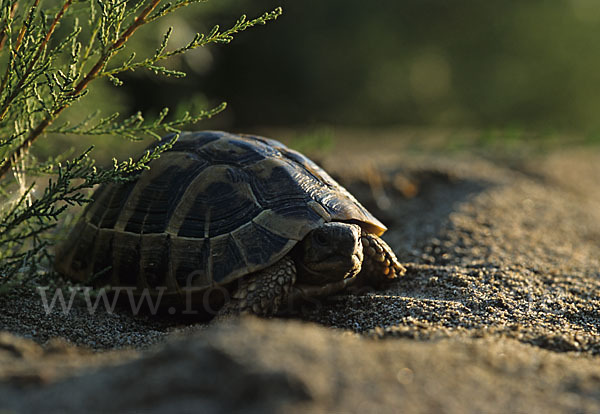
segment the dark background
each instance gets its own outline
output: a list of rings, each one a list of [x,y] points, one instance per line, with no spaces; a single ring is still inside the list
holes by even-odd
[[[489,128],[494,127],[512,127],[542,130],[567,130],[593,134],[600,126],[597,114],[600,109],[600,3],[592,0],[551,1],[446,1],[424,0],[367,2],[354,0],[302,1],[230,1],[220,0],[196,5],[161,25],[175,27],[174,39],[189,40],[195,31],[206,31],[215,23],[228,28],[243,12],[252,17],[281,5],[285,13],[276,21],[240,34],[231,44],[210,46],[172,63],[173,67],[189,71],[189,76],[183,80],[156,79],[152,74],[137,72],[124,78],[128,110],[143,109],[152,113],[163,107],[204,106],[226,100],[229,109],[211,124],[219,127],[240,128],[261,125],[288,126],[335,125],[377,127],[411,125]],[[148,49],[159,40],[164,28],[155,26],[138,37]]]

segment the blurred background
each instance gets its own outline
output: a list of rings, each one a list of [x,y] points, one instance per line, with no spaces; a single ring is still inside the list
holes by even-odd
[[[93,92],[100,98],[89,101],[108,112],[118,109],[124,116],[140,109],[151,117],[167,105],[177,114],[188,108],[199,109],[227,101],[228,109],[210,121],[195,125],[196,129],[214,128],[253,132],[279,127],[291,130],[317,130],[343,128],[389,129],[417,127],[478,130],[482,136],[502,139],[531,134],[552,138],[576,135],[587,141],[600,141],[600,7],[600,0],[541,1],[419,0],[365,2],[356,0],[301,1],[271,0],[214,0],[192,6],[136,34],[131,45],[151,54],[169,25],[175,28],[169,47],[174,48],[188,42],[196,32],[207,32],[216,23],[229,28],[242,13],[254,17],[281,5],[285,12],[277,21],[240,33],[230,45],[215,45],[194,51],[177,60],[168,61],[167,66],[189,72],[185,79],[158,78],[152,73],[137,71],[122,77],[125,86],[115,88],[107,83]]]
[[[184,41],[197,31],[205,31],[218,22],[225,28],[244,12],[252,17],[281,4],[285,14],[274,23],[239,35],[229,46],[203,48],[177,63],[191,74],[187,79],[174,81],[170,87],[157,87],[155,78],[149,74],[139,73],[127,80],[131,107],[156,110],[166,105],[175,107],[181,98],[194,102],[227,100],[231,106],[220,121],[232,127],[321,123],[369,126],[399,125],[511,126],[589,131],[600,129],[600,3],[596,0],[536,1],[419,0],[366,2],[355,0],[302,1],[238,0],[220,0],[198,5],[162,26],[173,25],[178,39]],[[157,30],[157,41],[164,30]]]

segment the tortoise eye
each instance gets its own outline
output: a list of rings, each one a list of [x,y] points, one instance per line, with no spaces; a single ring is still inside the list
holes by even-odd
[[[316,234],[315,232],[315,239],[317,243],[322,245],[326,245],[328,244],[328,240],[326,236],[322,233],[321,232],[317,232]]]

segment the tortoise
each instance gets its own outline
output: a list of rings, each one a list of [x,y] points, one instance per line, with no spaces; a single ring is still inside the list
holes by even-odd
[[[342,186],[310,159],[275,140],[256,136],[214,131],[182,132],[173,146],[150,164],[150,168],[129,182],[104,184],[96,190],[82,217],[56,255],[55,267],[58,272],[81,282],[93,281],[95,285],[130,286],[138,296],[147,289],[154,298],[160,295],[169,303],[182,304],[186,301],[203,301],[204,310],[222,314],[241,313],[274,315],[295,300],[325,296],[339,291],[353,284],[364,284],[380,287],[406,272],[392,250],[379,236],[386,231],[386,227],[368,211]],[[206,304],[206,292],[217,287],[223,297],[216,306],[213,298]],[[168,135],[148,148],[170,142],[174,135]]]

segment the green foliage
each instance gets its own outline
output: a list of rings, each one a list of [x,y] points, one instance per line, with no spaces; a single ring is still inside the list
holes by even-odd
[[[308,129],[307,131],[300,132],[292,138],[289,144],[294,149],[303,153],[315,154],[328,152],[334,148],[335,132],[333,128],[328,126],[319,126],[317,127]]]
[[[257,25],[276,19],[282,12],[281,7],[250,21],[243,15],[230,29],[222,30],[217,25],[207,34],[197,33],[185,46],[170,50],[168,43],[174,28],[168,29],[152,55],[141,59],[131,52],[126,59],[121,55],[130,39],[138,29],[180,9],[204,0],[183,0],[168,2],[157,0],[142,0],[131,2],[116,0],[45,0],[8,0],[0,2],[0,152],[2,159],[0,166],[0,284],[40,271],[40,262],[49,257],[47,249],[53,238],[49,230],[56,226],[57,220],[69,205],[81,205],[89,201],[89,189],[101,183],[129,180],[174,143],[181,128],[213,116],[225,109],[225,103],[194,113],[185,112],[174,119],[168,119],[168,108],[163,109],[155,120],[146,120],[140,111],[129,117],[123,117],[117,112],[104,116],[98,111],[86,113],[84,104],[92,83],[105,78],[117,86],[123,84],[118,75],[128,71],[148,70],[158,75],[181,77],[186,73],[162,67],[161,61],[213,43],[229,43],[235,34]],[[132,140],[139,140],[149,136],[157,138],[165,132],[175,132],[175,139],[146,153],[139,159],[120,162],[115,158],[111,168],[98,168],[90,154],[91,148],[77,156],[64,153],[42,162],[31,155],[30,148],[42,135],[54,139],[62,135],[96,136],[116,135]],[[79,120],[65,119],[64,110],[83,107]],[[39,185],[32,177],[46,183]]]

